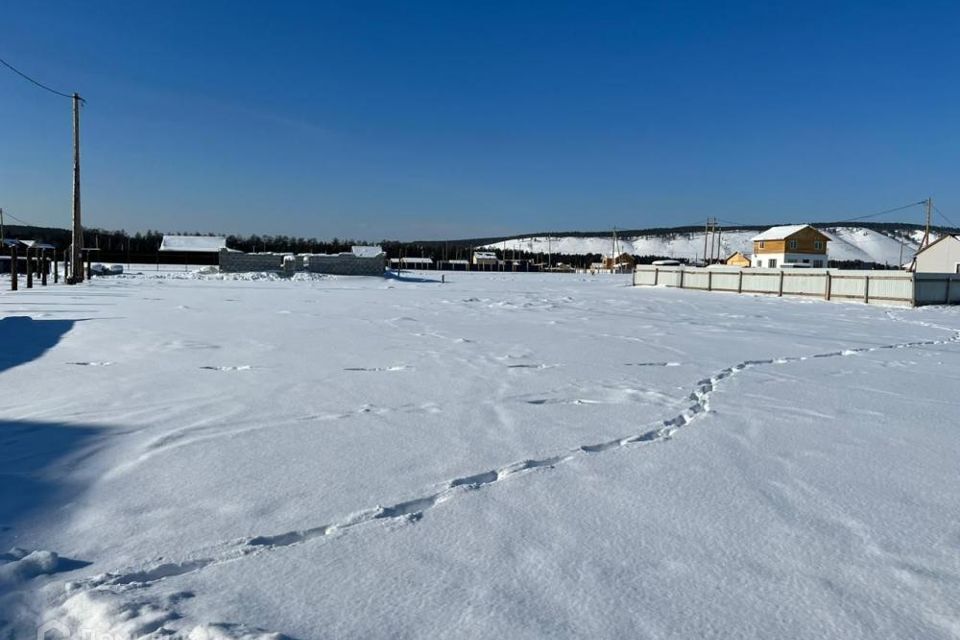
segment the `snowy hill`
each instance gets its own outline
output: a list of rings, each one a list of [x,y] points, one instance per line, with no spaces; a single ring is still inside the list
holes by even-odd
[[[830,260],[856,260],[896,265],[910,260],[918,246],[920,238],[914,230],[899,232],[884,232],[857,226],[819,228],[831,238],[828,248]],[[702,257],[704,250],[704,232],[678,232],[622,237],[618,238],[618,251],[640,256],[667,256],[692,260]],[[612,236],[552,236],[518,237],[483,247],[538,253],[570,254],[574,255],[595,254],[609,255],[612,251]],[[727,256],[737,251],[747,254],[752,252],[751,238],[757,234],[756,230],[723,230],[720,255]]]

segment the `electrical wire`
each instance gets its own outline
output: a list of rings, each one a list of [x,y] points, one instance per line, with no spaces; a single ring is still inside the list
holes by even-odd
[[[874,213],[856,217],[854,217],[837,221],[838,222],[851,222],[880,216],[920,205],[925,204],[925,200],[897,207]]]
[[[836,222],[850,222],[877,217],[923,204],[927,201],[924,200],[877,212],[860,216],[833,221]],[[750,226],[762,226],[755,223],[751,224],[744,223],[723,219],[717,219],[721,222],[737,226],[745,227]]]
[[[34,225],[34,224],[17,217],[10,213],[4,210],[4,217],[8,217],[21,223],[27,226],[31,226],[35,227],[39,225]]]
[[[954,228],[960,228],[960,225],[958,225],[949,218],[935,205],[933,207],[936,212],[950,225]]]
[[[34,79],[16,68],[7,62],[2,58],[0,58],[0,63],[18,75],[37,86],[56,95],[68,98],[73,100],[74,95],[67,94],[56,90]],[[81,102],[85,102],[84,98],[79,98]]]

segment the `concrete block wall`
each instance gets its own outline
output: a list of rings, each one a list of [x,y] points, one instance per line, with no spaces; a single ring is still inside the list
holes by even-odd
[[[220,272],[278,272],[282,270],[284,254],[278,253],[259,253],[251,254],[221,250],[219,254]]]
[[[304,269],[312,273],[336,275],[372,276],[383,276],[385,268],[385,254],[373,257],[358,257],[349,252],[337,255],[319,254],[311,254],[304,256]]]

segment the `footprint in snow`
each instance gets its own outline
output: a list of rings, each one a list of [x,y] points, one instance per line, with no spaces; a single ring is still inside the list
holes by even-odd
[[[253,369],[251,365],[242,365],[238,366],[205,366],[199,367],[204,370],[227,371],[244,371]]]
[[[105,366],[110,366],[114,363],[107,361],[91,361],[87,362],[81,361],[76,362],[69,362],[68,364],[80,366],[92,366],[96,367]]]

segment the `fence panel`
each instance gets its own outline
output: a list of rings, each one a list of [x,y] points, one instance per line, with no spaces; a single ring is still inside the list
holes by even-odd
[[[661,267],[642,265],[635,268],[634,285],[660,285],[702,290],[739,292],[743,293],[816,297],[825,299],[854,300],[867,303],[904,305],[923,304],[943,304],[948,300],[960,303],[960,275],[940,274],[916,274],[898,271],[832,270],[824,269],[796,269]]]

